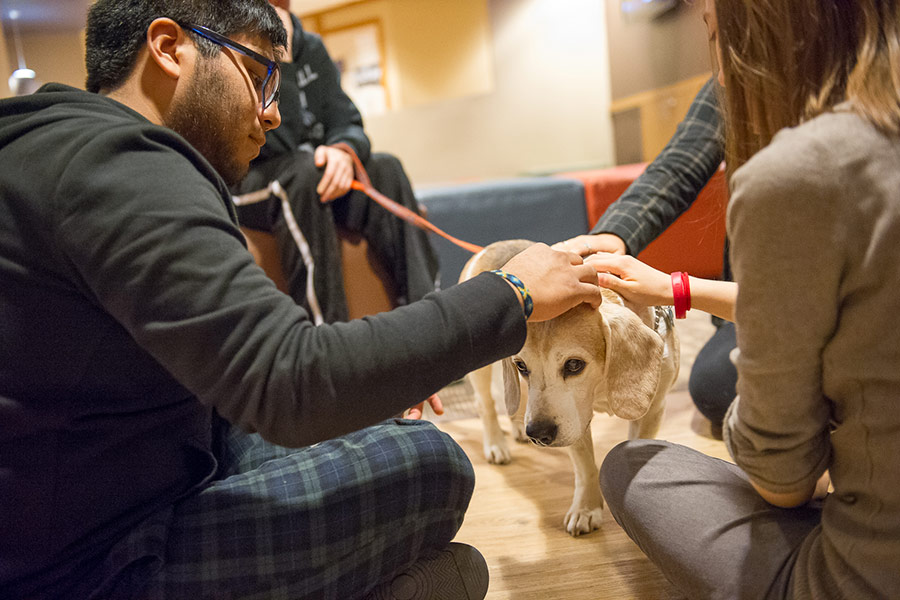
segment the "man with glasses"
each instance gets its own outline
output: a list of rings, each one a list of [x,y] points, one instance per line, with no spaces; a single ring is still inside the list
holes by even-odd
[[[456,443],[427,422],[389,419],[465,373],[518,350],[524,341],[527,306],[511,275],[486,274],[397,310],[362,321],[315,327],[304,310],[274,287],[246,250],[226,183],[240,181],[269,131],[279,125],[277,59],[286,42],[282,23],[265,0],[97,0],[90,9],[86,33],[87,91],[50,83],[31,96],[0,101],[0,598],[390,598],[428,584],[450,591],[448,597],[481,598],[487,586],[487,569],[477,550],[450,542],[461,523],[473,489],[472,466]],[[506,265],[531,291],[534,321],[549,318],[583,301],[600,302],[595,271],[577,257],[536,245]]]
[[[400,219],[369,199],[363,192],[350,189],[355,174],[351,152],[357,155],[377,190],[416,213],[419,204],[400,161],[391,154],[372,152],[359,110],[341,87],[340,74],[319,36],[304,31],[299,20],[287,11],[287,0],[269,0],[278,10],[288,33],[287,49],[280,62],[284,74],[280,108],[283,125],[267,133],[267,143],[251,166],[248,176],[235,189],[238,217],[243,226],[274,233],[289,294],[310,313],[316,322],[346,321],[349,317],[337,229],[362,235],[383,268],[390,300],[397,306],[412,302],[437,289],[438,260],[425,232]]]
[[[255,83],[258,96],[262,102],[262,107],[264,111],[274,102],[278,100],[281,82],[281,72],[277,62],[203,26],[198,26],[187,24],[187,29],[215,43],[235,51],[254,60],[266,69],[265,77],[255,73],[255,68],[250,70],[250,74]]]

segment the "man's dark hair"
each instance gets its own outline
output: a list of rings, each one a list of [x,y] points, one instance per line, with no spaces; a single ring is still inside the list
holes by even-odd
[[[123,84],[135,67],[137,56],[146,43],[146,33],[149,26],[156,18],[168,17],[180,24],[201,25],[225,36],[244,35],[269,40],[277,52],[286,47],[286,32],[278,15],[266,0],[97,0],[88,12],[86,35],[86,63],[87,73],[86,90],[94,92],[115,90]],[[221,48],[217,45],[189,31],[202,56],[211,57]]]

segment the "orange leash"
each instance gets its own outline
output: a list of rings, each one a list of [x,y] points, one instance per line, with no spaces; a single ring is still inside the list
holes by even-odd
[[[351,147],[347,144],[339,143],[334,146],[349,153],[354,163],[356,179],[351,184],[352,189],[363,192],[374,201],[394,215],[424,230],[433,232],[461,248],[473,253],[481,251],[483,247],[461,240],[445,232],[420,215],[378,192],[372,185],[367,173],[358,157]]]

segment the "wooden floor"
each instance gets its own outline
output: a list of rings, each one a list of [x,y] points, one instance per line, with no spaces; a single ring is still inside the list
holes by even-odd
[[[574,492],[572,468],[566,450],[512,443],[512,464],[500,466],[488,464],[482,453],[480,420],[475,417],[438,422],[438,427],[454,437],[470,457],[476,471],[476,487],[465,522],[456,539],[474,545],[486,558],[492,576],[487,599],[581,600],[630,599],[650,600],[682,598],[606,512],[600,530],[574,539],[566,533],[562,522]],[[708,424],[696,412],[686,390],[686,380],[692,357],[709,333],[707,318],[687,324],[682,347],[686,355],[679,381],[667,399],[667,413],[658,437],[689,446],[714,456],[728,459],[723,443],[708,436]],[[592,431],[599,464],[606,452],[627,436],[627,423],[605,415],[594,415]]]

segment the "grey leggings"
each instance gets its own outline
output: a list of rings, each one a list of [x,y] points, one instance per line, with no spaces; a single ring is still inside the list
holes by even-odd
[[[618,445],[609,452],[601,466],[600,481],[604,497],[613,517],[678,590],[691,599],[790,598],[792,573],[799,549],[805,538],[818,527],[821,517],[821,502],[794,509],[782,509],[769,505],[752,488],[746,475],[735,465],[682,446],[658,440],[633,440]]]

